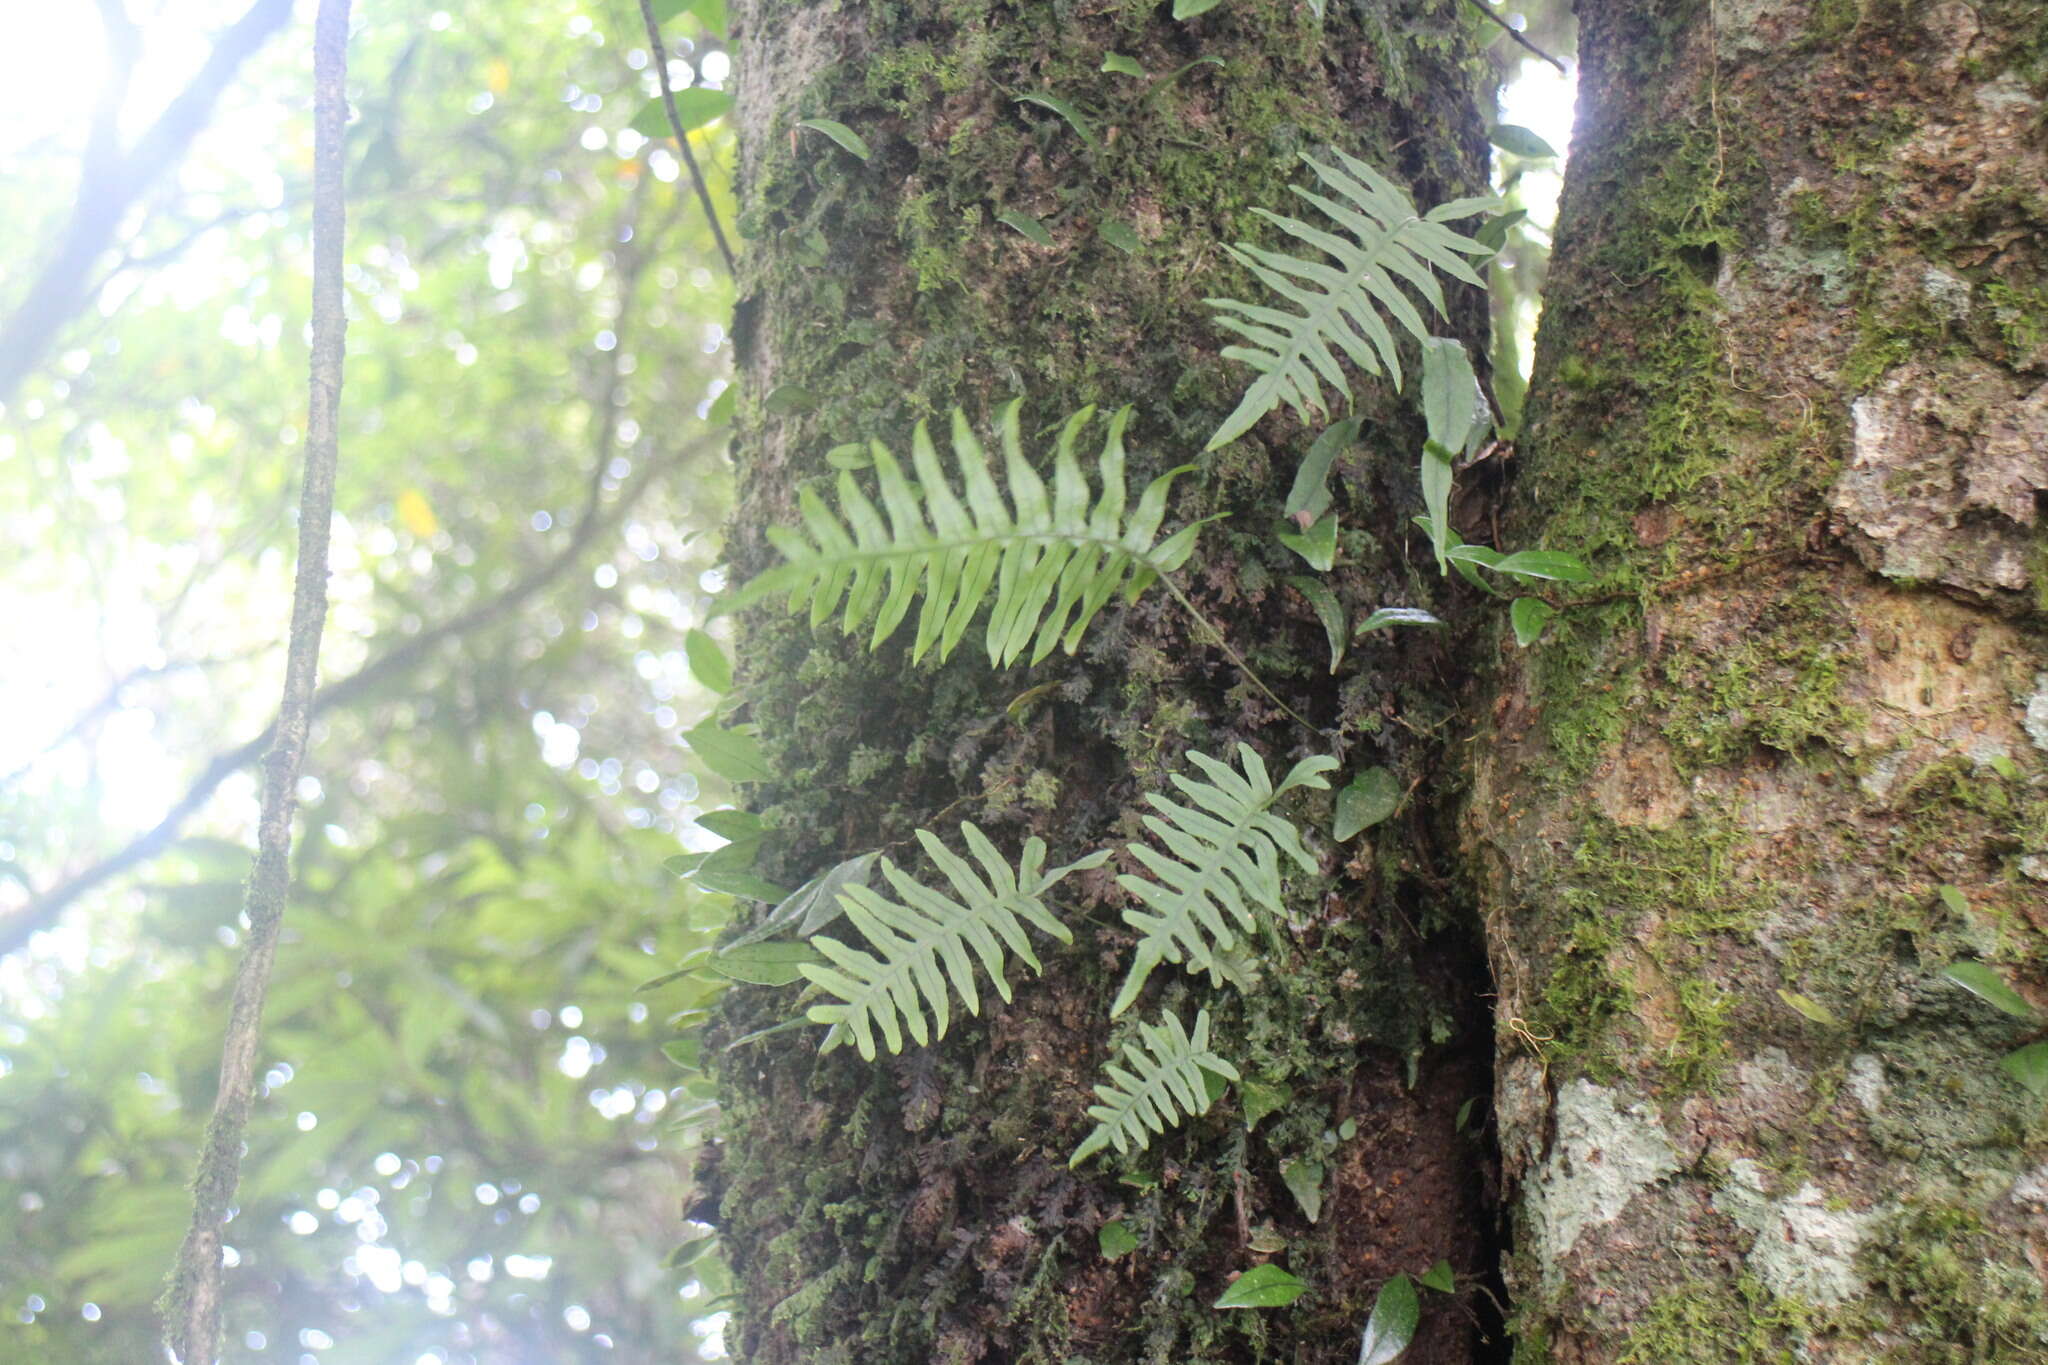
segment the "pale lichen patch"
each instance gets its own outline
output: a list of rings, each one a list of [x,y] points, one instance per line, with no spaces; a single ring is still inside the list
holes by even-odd
[[[2023,726],[2031,742],[2043,752],[2048,752],[2048,671],[2035,675],[2034,690],[2026,699]]]
[[[1832,1308],[1864,1296],[1868,1287],[1856,1264],[1874,1214],[1830,1206],[1828,1195],[1812,1182],[1803,1183],[1792,1195],[1774,1199],[1763,1167],[1744,1157],[1731,1163],[1726,1182],[1713,1198],[1714,1205],[1755,1236],[1746,1264],[1762,1283],[1778,1296]]]
[[[2048,493],[2048,385],[2023,394],[1987,366],[1958,364],[1937,371],[1916,362],[1893,371],[1879,388],[1851,404],[1851,454],[1828,498],[1845,538],[1868,569],[1894,579],[1937,582],[1988,602],[2010,602],[2029,587],[2037,494]]]
[[[1845,1083],[1848,1091],[1859,1107],[1867,1116],[1874,1117],[1883,1111],[1888,1085],[1882,1060],[1873,1053],[1859,1053],[1849,1060]]]
[[[1580,1078],[1566,1086],[1555,1101],[1556,1136],[1551,1152],[1536,1175],[1529,1204],[1535,1227],[1538,1253],[1546,1280],[1562,1280],[1562,1260],[1588,1229],[1614,1221],[1639,1192],[1672,1176],[1681,1168],[1680,1155],[1652,1107],[1641,1101],[1624,1108],[1618,1092]]]

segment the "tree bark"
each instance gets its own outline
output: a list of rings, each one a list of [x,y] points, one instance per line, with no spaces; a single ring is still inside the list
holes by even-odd
[[[1531,651],[1505,650],[1469,818],[1500,994],[1497,1099],[1503,1160],[1515,1192],[1518,1362],[2048,1361],[2048,1137],[2041,1104],[1999,1066],[2037,1031],[1943,978],[1948,964],[1977,959],[2048,1011],[2048,433],[2048,147],[2042,110],[2048,31],[2039,3],[1820,4],[1583,0],[1581,106],[1510,525],[1593,557],[1603,581]]]
[[[1423,204],[1474,191],[1486,163],[1461,0],[1375,0],[1326,7],[1238,0],[1182,24],[1154,4],[1005,6],[970,0],[848,7],[737,4],[743,237],[735,581],[769,566],[762,529],[794,522],[794,488],[829,473],[828,448],[874,437],[905,453],[913,423],[961,404],[984,432],[997,405],[1019,396],[1032,434],[1085,404],[1134,405],[1132,487],[1189,460],[1167,524],[1223,513],[1181,577],[1192,600],[1314,730],[1288,720],[1161,590],[1100,619],[1077,654],[998,672],[969,644],[944,665],[911,665],[902,635],[877,651],[764,609],[745,619],[739,666],[776,775],[753,802],[778,830],[765,870],[791,886],[838,860],[885,846],[902,862],[911,831],[974,819],[1012,856],[1028,834],[1046,838],[1055,864],[1144,834],[1136,814],[1193,747],[1219,754],[1251,741],[1278,770],[1312,752],[1394,769],[1406,783],[1444,765],[1442,726],[1458,665],[1439,636],[1370,637],[1333,677],[1317,616],[1284,579],[1305,569],[1273,536],[1307,434],[1280,417],[1213,458],[1196,455],[1248,382],[1199,300],[1252,289],[1220,244],[1271,238],[1252,206],[1289,206],[1301,152],[1335,144],[1410,183]],[[1298,914],[1253,994],[1213,989],[1169,966],[1115,1030],[1106,1016],[1131,944],[1111,866],[1061,887],[1075,948],[1040,943],[1048,970],[931,1047],[869,1065],[848,1050],[820,1057],[816,1027],[738,1046],[719,1063],[727,1122],[711,1187],[741,1302],[728,1340],[746,1362],[1353,1361],[1374,1293],[1390,1275],[1450,1261],[1461,1289],[1435,1299],[1414,1362],[1477,1361],[1492,1251],[1485,1140],[1458,1112],[1490,1086],[1483,954],[1454,894],[1445,830],[1409,813],[1341,848],[1327,838],[1330,796],[1293,804],[1323,867],[1289,889]],[[1136,1157],[1067,1169],[1112,1040],[1158,1006],[1212,1010],[1223,1049],[1249,1077],[1291,1088],[1292,1102],[1249,1132],[1234,1097]],[[1340,464],[1341,564],[1327,580],[1349,608],[1432,603],[1444,589],[1407,534],[1420,432],[1401,399],[1367,385],[1368,447]],[[1311,1284],[1310,1294],[1284,1313],[1209,1308],[1232,1274],[1271,1258]],[[795,990],[734,989],[720,1027],[728,1040],[801,1012]],[[1320,1220],[1311,1224],[1279,1174],[1296,1157],[1329,1167]],[[873,150],[865,161],[797,123],[811,117],[848,124]],[[1138,1251],[1105,1260],[1097,1231],[1118,1217],[1139,1237]],[[1461,295],[1450,332],[1484,336],[1482,300]],[[1050,248],[996,220],[1008,210],[1043,223]],[[1065,99],[1087,130],[1017,96]],[[1148,77],[1100,71],[1109,52],[1135,57]],[[1140,241],[1129,255],[1099,233],[1112,220]]]

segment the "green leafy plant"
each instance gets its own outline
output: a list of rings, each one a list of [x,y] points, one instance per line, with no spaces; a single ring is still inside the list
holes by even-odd
[[[1192,970],[1216,971],[1215,951],[1235,947],[1238,929],[1248,933],[1256,927],[1253,905],[1277,914],[1281,908],[1280,854],[1284,852],[1308,873],[1316,867],[1293,824],[1270,808],[1295,787],[1328,789],[1322,774],[1339,766],[1334,759],[1322,755],[1299,761],[1275,787],[1260,756],[1246,744],[1238,745],[1241,774],[1209,755],[1190,750],[1187,758],[1207,778],[1206,782],[1177,774],[1171,779],[1190,805],[1153,792],[1145,798],[1162,816],[1145,816],[1144,823],[1165,851],[1134,843],[1127,849],[1153,876],[1120,875],[1117,882],[1148,908],[1125,911],[1124,920],[1142,932],[1135,960],[1111,1009],[1112,1017],[1128,1007],[1160,961],[1187,962]]]
[[[902,624],[915,598],[923,597],[912,653],[915,660],[936,646],[941,659],[950,654],[985,601],[990,608],[985,644],[992,663],[1004,667],[1028,653],[1034,663],[1059,645],[1071,652],[1102,607],[1119,591],[1133,601],[1157,578],[1181,566],[1194,547],[1199,522],[1157,540],[1172,481],[1190,466],[1180,466],[1152,480],[1127,516],[1123,436],[1130,410],[1115,413],[1096,464],[1100,489],[1090,510],[1091,487],[1075,456],[1075,442],[1096,411],[1086,407],[1065,421],[1058,438],[1051,492],[1024,456],[1017,403],[1010,403],[998,417],[1010,502],[989,475],[987,455],[959,410],[953,416],[952,447],[964,490],[957,493],[946,478],[924,424],[912,436],[912,462],[920,487],[914,491],[897,459],[878,441],[870,446],[884,515],[846,469],[838,477],[839,516],[809,487],[798,489],[806,533],[775,526],[766,533],[786,561],[751,581],[722,606],[728,612],[773,595],[787,594],[792,612],[808,604],[814,626],[839,609],[848,634],[872,621],[870,647],[878,647]]]
[[[1226,250],[1291,308],[1279,308],[1222,298],[1204,300],[1218,310],[1216,321],[1251,344],[1225,348],[1224,355],[1251,365],[1261,373],[1206,447],[1213,450],[1240,436],[1284,400],[1306,421],[1310,413],[1325,414],[1324,386],[1351,397],[1338,354],[1369,374],[1389,374],[1398,388],[1402,374],[1395,336],[1384,319],[1388,316],[1419,341],[1429,337],[1429,325],[1408,295],[1410,290],[1441,316],[1446,306],[1436,272],[1483,288],[1483,283],[1464,258],[1490,256],[1493,250],[1444,226],[1496,206],[1492,198],[1459,198],[1420,215],[1408,193],[1365,163],[1338,151],[1337,167],[1303,156],[1333,198],[1298,185],[1291,188],[1343,230],[1338,234],[1262,208],[1255,210],[1289,235],[1329,259],[1320,261],[1244,244]]]
[[[962,822],[961,834],[981,868],[980,872],[927,831],[917,830],[917,839],[959,899],[921,885],[884,858],[881,871],[903,901],[893,901],[864,885],[849,883],[837,894],[847,919],[863,934],[872,952],[854,948],[821,933],[810,941],[829,963],[801,963],[801,974],[838,1000],[810,1007],[808,1018],[830,1026],[820,1051],[830,1051],[851,1034],[864,1059],[877,1057],[876,1030],[891,1053],[902,1051],[906,1034],[921,1045],[948,1032],[952,991],[973,1015],[980,1010],[973,960],[977,957],[1003,1001],[1013,997],[1005,975],[1005,947],[1036,971],[1043,971],[1023,927],[1027,922],[1062,942],[1071,942],[1071,933],[1045,906],[1042,895],[1071,872],[1101,864],[1106,851],[1047,872],[1043,868],[1047,846],[1037,837],[1027,840],[1018,867],[1013,871],[985,835],[972,823]]]
[[[1206,1010],[1200,1010],[1191,1034],[1173,1013],[1163,1013],[1158,1023],[1139,1023],[1139,1040],[1122,1046],[1123,1066],[1112,1062],[1105,1069],[1111,1084],[1097,1084],[1093,1091],[1102,1102],[1087,1111],[1098,1123],[1070,1157],[1070,1166],[1076,1166],[1102,1148],[1112,1146],[1120,1153],[1148,1146],[1152,1136],[1181,1121],[1182,1116],[1205,1114],[1213,1102],[1207,1077],[1213,1075],[1232,1081],[1239,1079],[1235,1067],[1209,1049],[1210,1019]]]

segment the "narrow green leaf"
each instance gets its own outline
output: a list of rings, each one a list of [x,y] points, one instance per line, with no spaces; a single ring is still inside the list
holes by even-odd
[[[1176,20],[1184,20],[1196,17],[1214,8],[1222,0],[1175,0],[1171,16]]]
[[[800,120],[797,126],[822,133],[847,152],[865,162],[871,158],[871,151],[868,145],[859,135],[842,123],[830,119],[814,118]]]
[[[1447,1260],[1440,1259],[1426,1273],[1419,1277],[1419,1283],[1424,1287],[1446,1294],[1455,1292],[1455,1276]]]
[[[1306,1291],[1307,1284],[1275,1265],[1263,1263],[1248,1270],[1231,1283],[1212,1306],[1217,1309],[1282,1307],[1292,1303]]]
[[[704,891],[770,903],[777,903],[788,896],[787,890],[748,871],[708,864],[702,866],[691,880]]]
[[[1789,1007],[1811,1021],[1824,1026],[1840,1027],[1840,1020],[1830,1010],[1804,994],[1781,988],[1776,991],[1781,1000]]]
[[[1984,963],[1973,961],[1962,961],[1950,965],[1944,972],[1946,977],[2005,1013],[2030,1022],[2036,1021],[2040,1017],[2032,1006],[2009,985],[2000,974]]]
[[[710,691],[721,694],[731,691],[733,682],[731,666],[718,643],[702,629],[692,628],[686,632],[684,642],[685,654],[692,676]]]
[[[1363,830],[1384,821],[1398,809],[1402,794],[1398,779],[1385,767],[1374,767],[1360,774],[1337,794],[1332,834],[1337,842],[1346,842]]]
[[[1305,598],[1313,607],[1325,629],[1330,649],[1330,673],[1335,673],[1344,655],[1348,642],[1346,636],[1346,618],[1343,608],[1330,588],[1320,581],[1304,576],[1290,576],[1285,581]]]
[[[763,942],[719,954],[707,964],[710,970],[736,981],[767,986],[784,986],[803,979],[802,966],[824,963],[825,958],[807,943],[785,942]]]
[[[1510,212],[1493,216],[1474,233],[1474,240],[1497,252],[1505,246],[1508,234],[1516,226],[1528,218],[1527,209],[1516,209]]]
[[[683,737],[700,760],[713,774],[734,782],[764,782],[773,778],[758,741],[745,731],[721,729],[714,722],[706,721],[686,732]]]
[[[1471,1119],[1472,1113],[1477,1103],[1477,1097],[1467,1099],[1462,1103],[1457,1113],[1454,1126],[1455,1131],[1461,1132],[1465,1131]]]
[[[738,384],[729,382],[724,385],[708,406],[705,418],[706,422],[714,427],[727,425],[732,422],[736,406]]]
[[[1005,210],[997,215],[997,221],[1010,227],[1037,245],[1051,247],[1056,245],[1055,239],[1042,222],[1017,210]]]
[[[734,940],[720,951],[728,952],[760,941],[792,927],[806,937],[837,919],[844,912],[837,895],[848,886],[866,886],[879,852],[868,852],[835,865],[811,879],[776,905],[762,923]]]
[[[1098,1243],[1101,1254],[1105,1259],[1115,1260],[1137,1249],[1139,1241],[1121,1220],[1113,1220],[1102,1225],[1098,1233]]]
[[[671,1039],[661,1045],[661,1051],[666,1058],[684,1070],[694,1071],[700,1069],[701,1053],[701,1039],[695,1036]]]
[[[1420,1309],[1413,1285],[1405,1275],[1396,1274],[1381,1290],[1364,1332],[1358,1365],[1390,1365],[1408,1348],[1419,1325]]]
[[[1489,131],[1489,141],[1494,145],[1514,155],[1531,159],[1555,159],[1558,154],[1544,139],[1526,127],[1509,124],[1498,124]]]
[[[2001,1069],[2038,1097],[2048,1098],[2048,1039],[2024,1046],[2007,1055],[2001,1062]]]
[[[1491,559],[1468,553],[1465,557],[1495,572],[1517,577],[1572,582],[1590,581],[1591,574],[1581,561],[1569,554],[1551,551],[1525,550],[1502,556],[1490,551]],[[1459,557],[1458,551],[1483,551],[1483,546],[1460,546],[1451,553],[1453,558]]]
[[[730,92],[704,87],[693,87],[673,92],[678,120],[686,134],[708,124],[725,115],[732,107],[733,100]],[[658,96],[648,102],[636,113],[629,126],[635,131],[649,138],[673,140],[673,130],[662,98]]]
[[[1428,611],[1419,608],[1383,607],[1377,609],[1359,623],[1353,630],[1353,639],[1373,630],[1392,625],[1431,626],[1443,626],[1443,622]]]
[[[1016,97],[1015,102],[1034,104],[1054,112],[1067,122],[1090,150],[1099,152],[1101,148],[1086,120],[1073,105],[1061,97],[1044,92],[1034,92]]]
[[[1327,572],[1333,567],[1335,558],[1337,521],[1336,512],[1325,512],[1307,531],[1278,531],[1280,542],[1300,555],[1309,566],[1320,572]]]
[[[1541,635],[1548,622],[1555,614],[1555,609],[1539,598],[1518,598],[1510,606],[1510,620],[1515,640],[1519,646],[1526,647],[1533,644]]]
[[[1142,248],[1142,242],[1133,229],[1122,221],[1114,219],[1105,219],[1098,225],[1098,234],[1112,246],[1128,254],[1137,254]]]
[[[1465,346],[1455,339],[1431,336],[1422,342],[1422,401],[1428,440],[1454,455],[1470,452],[1491,426],[1491,418]]]
[[[1945,884],[1938,888],[1938,895],[1945,906],[1952,912],[1959,915],[1967,915],[1971,909],[1967,896],[1957,887]]]
[[[1454,484],[1454,470],[1448,452],[1434,441],[1429,441],[1419,458],[1420,481],[1425,504],[1428,509],[1427,524],[1440,573],[1446,571],[1450,546],[1449,523],[1449,502]]]
[[[1321,1163],[1304,1159],[1297,1159],[1283,1164],[1281,1171],[1283,1181],[1294,1196],[1311,1224],[1318,1223],[1323,1201],[1323,1187],[1326,1171]]]
[[[1145,73],[1140,63],[1133,58],[1123,54],[1113,52],[1105,54],[1099,70],[1106,73],[1112,72],[1141,78]]]
[[[1328,488],[1328,480],[1335,458],[1357,443],[1361,420],[1353,416],[1334,423],[1318,435],[1297,470],[1284,507],[1284,515],[1306,529],[1331,508],[1332,496]]]

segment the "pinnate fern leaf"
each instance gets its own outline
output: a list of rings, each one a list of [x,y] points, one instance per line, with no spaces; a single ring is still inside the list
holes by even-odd
[[[1436,273],[1484,287],[1464,258],[1492,255],[1492,249],[1448,228],[1445,224],[1496,206],[1491,198],[1458,199],[1420,215],[1409,193],[1364,163],[1339,151],[1337,167],[1303,156],[1329,195],[1301,186],[1290,187],[1342,230],[1336,233],[1260,208],[1255,211],[1328,260],[1318,260],[1243,244],[1227,250],[1288,306],[1277,307],[1216,298],[1204,300],[1219,311],[1215,320],[1250,343],[1226,348],[1222,355],[1251,364],[1260,374],[1207,445],[1211,451],[1239,437],[1284,400],[1306,421],[1311,412],[1327,416],[1323,385],[1351,398],[1338,353],[1368,374],[1388,373],[1398,389],[1403,377],[1389,318],[1419,341],[1429,338],[1430,327],[1408,292],[1443,316],[1446,304]]]
[[[1045,872],[1046,845],[1036,837],[1030,838],[1014,871],[975,824],[962,822],[961,833],[980,870],[922,829],[915,835],[958,899],[920,884],[884,858],[880,868],[902,901],[894,901],[867,886],[848,885],[838,895],[847,918],[866,939],[870,950],[857,949],[821,933],[810,940],[830,964],[802,964],[802,974],[837,1000],[810,1007],[810,1020],[830,1025],[821,1050],[829,1051],[851,1035],[864,1059],[877,1056],[877,1031],[889,1053],[902,1052],[906,1035],[920,1046],[947,1033],[955,991],[969,1013],[979,1015],[980,1001],[974,964],[977,958],[1002,1000],[1009,1001],[1005,947],[1036,971],[1043,970],[1024,930],[1027,923],[1066,943],[1072,934],[1044,905],[1043,894],[1071,872],[1101,864],[1106,852]]]
[[[810,487],[798,488],[804,531],[775,526],[766,533],[785,561],[746,584],[724,608],[728,612],[770,595],[787,593],[792,613],[808,606],[814,627],[838,610],[848,634],[872,621],[871,648],[889,639],[921,596],[912,656],[917,660],[935,645],[942,660],[957,646],[984,601],[990,604],[984,643],[992,663],[1004,667],[1027,655],[1035,663],[1059,644],[1072,653],[1093,618],[1119,590],[1132,601],[1159,576],[1181,566],[1192,550],[1200,522],[1158,541],[1172,480],[1192,466],[1181,466],[1152,480],[1127,516],[1123,435],[1131,410],[1115,413],[1097,461],[1097,493],[1076,458],[1076,441],[1096,410],[1085,407],[1066,421],[1057,440],[1051,489],[1024,457],[1016,402],[998,415],[1009,501],[991,477],[985,450],[958,409],[953,414],[952,447],[962,486],[957,492],[943,470],[925,424],[918,424],[911,442],[915,489],[898,461],[879,441],[871,444],[880,509],[849,471],[841,471],[836,515]]]
[[[1070,1157],[1070,1168],[1111,1144],[1120,1153],[1149,1146],[1152,1135],[1180,1122],[1183,1117],[1206,1113],[1212,1103],[1205,1071],[1233,1081],[1239,1079],[1237,1069],[1209,1049],[1210,1017],[1205,1010],[1198,1012],[1192,1035],[1173,1013],[1165,1013],[1158,1024],[1140,1023],[1140,1041],[1123,1045],[1121,1066],[1113,1062],[1104,1067],[1111,1084],[1092,1087],[1102,1103],[1089,1108],[1088,1114],[1099,1122]]]
[[[1153,968],[1162,961],[1188,962],[1191,970],[1216,970],[1215,952],[1232,950],[1239,933],[1255,930],[1254,904],[1276,914],[1281,910],[1281,852],[1311,873],[1316,866],[1291,822],[1270,809],[1287,792],[1298,787],[1328,789],[1322,774],[1339,766],[1334,759],[1320,755],[1297,762],[1276,788],[1256,751],[1240,743],[1241,773],[1208,755],[1190,750],[1188,759],[1208,780],[1201,781],[1176,773],[1171,781],[1189,799],[1186,805],[1154,792],[1145,798],[1162,815],[1143,817],[1159,848],[1134,843],[1127,848],[1157,879],[1121,874],[1117,882],[1147,907],[1125,911],[1123,919],[1141,932],[1134,962],[1112,1007],[1112,1017],[1132,1004]]]

